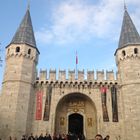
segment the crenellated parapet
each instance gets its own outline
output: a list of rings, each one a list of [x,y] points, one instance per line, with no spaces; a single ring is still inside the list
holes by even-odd
[[[105,80],[105,77],[104,70],[100,71],[97,71],[97,78],[96,76],[97,80],[97,81],[101,81]]]
[[[94,71],[87,71],[87,81],[92,82],[93,82],[95,78],[94,75]]]
[[[39,76],[39,80],[42,81],[46,81],[47,77],[47,70],[40,70]]]
[[[68,80],[71,81],[75,81],[76,79],[75,70],[69,70],[68,75]],[[58,78],[58,80],[59,80],[59,79]],[[65,78],[65,80],[66,80],[66,79]]]
[[[80,71],[79,69],[78,72],[78,81],[84,81],[85,79],[84,70]]]
[[[115,80],[115,76],[113,70],[111,71],[106,71],[106,79],[110,81],[114,81]]]
[[[39,73],[38,81],[42,81],[44,82],[46,81],[53,82],[57,81],[62,82],[67,82],[65,81],[72,82],[94,82],[92,83],[97,82],[113,82],[117,81],[116,77],[117,77],[115,72],[113,70],[111,71],[103,71],[105,70],[99,71],[95,71],[97,72],[91,71],[86,71],[86,72],[83,70],[79,70],[78,69],[77,74],[75,70],[68,70],[68,72],[64,70],[59,70],[58,74],[56,70],[50,70],[47,74],[47,70],[40,70],[40,75]]]
[[[31,47],[31,46],[24,44],[19,44],[21,45],[17,44],[12,44],[8,46],[6,50],[6,59],[7,61],[12,58],[12,59],[15,58],[13,59],[18,58],[16,59],[20,58],[24,58],[27,59],[31,61],[35,61],[33,62],[38,63],[38,57],[39,53],[35,50],[37,49]]]
[[[49,80],[52,81],[56,81],[56,70],[50,70],[49,73]]]
[[[66,79],[66,71],[64,70],[59,70],[59,78],[58,76],[59,81],[65,81]]]

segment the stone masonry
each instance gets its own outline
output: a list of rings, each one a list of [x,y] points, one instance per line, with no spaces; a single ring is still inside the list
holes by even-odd
[[[76,126],[80,132],[84,134],[87,140],[93,140],[96,134],[100,132],[103,136],[110,135],[111,139],[118,140],[139,140],[140,134],[140,73],[140,37],[126,9],[125,8],[123,21],[119,43],[119,47],[117,48],[115,53],[116,63],[118,70],[117,74],[112,71],[89,71],[85,72],[84,70],[78,72],[78,77],[76,77],[75,70],[71,70],[67,71],[63,70],[58,71],[54,70],[47,71],[45,70],[41,70],[38,77],[36,68],[38,61],[39,51],[36,45],[29,9],[27,9],[26,13],[15,35],[12,40],[6,48],[6,53],[5,60],[6,64],[2,86],[2,93],[0,96],[0,137],[3,140],[8,140],[9,136],[15,137],[19,140],[23,134],[28,134],[32,133],[34,134],[49,133],[52,135],[62,133],[66,134],[70,131],[74,131],[74,128],[69,126],[76,125],[70,119],[78,121],[78,123],[81,127]],[[40,91],[42,96],[41,116],[41,119],[36,119],[37,107],[37,95]],[[112,94],[112,88],[115,88],[116,94],[116,104],[117,110],[114,106],[113,96],[114,92]],[[106,90],[106,101],[103,95],[101,89]],[[116,114],[112,115],[114,111]]]

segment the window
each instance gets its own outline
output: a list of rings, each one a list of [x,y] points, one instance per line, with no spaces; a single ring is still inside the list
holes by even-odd
[[[122,54],[123,57],[124,55],[125,57],[126,53],[123,49]]]
[[[134,48],[134,54],[138,54],[138,48]]]
[[[20,52],[20,47],[16,47],[16,53]]]
[[[8,49],[7,53],[9,54],[10,49]]]
[[[31,52],[31,49],[28,49],[28,53],[30,56]]]

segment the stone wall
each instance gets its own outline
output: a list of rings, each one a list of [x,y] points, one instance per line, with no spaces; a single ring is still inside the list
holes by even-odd
[[[124,140],[129,140],[134,139],[138,140],[140,135],[140,111],[139,107],[140,103],[140,61],[139,45],[130,45],[128,46],[124,46],[126,47],[117,50],[116,56],[116,60],[118,68],[118,70],[119,82],[121,86],[120,93],[121,91],[122,101],[122,107],[123,105],[122,113],[123,113],[122,115],[124,122],[123,121],[124,129]]]
[[[88,117],[90,119],[92,115],[93,117],[92,110],[93,110],[95,114],[96,118],[93,122],[93,129],[96,129],[96,131],[92,132],[89,134],[87,133],[88,129],[87,123],[85,120],[85,135],[86,135],[88,139],[93,139],[96,134],[96,133],[100,133],[104,136],[108,134],[111,136],[111,139],[118,139],[119,137],[123,138],[123,134],[122,131],[123,127],[122,108],[121,104],[122,100],[119,89],[119,85],[118,85],[116,80],[115,80],[111,83],[106,83],[108,82],[101,83],[93,82],[93,83],[85,81],[84,82],[80,82],[74,81],[76,82],[64,81],[66,82],[58,81],[49,81],[47,80],[43,82],[42,80],[37,80],[36,83],[36,90],[41,89],[43,92],[43,112],[44,110],[45,105],[46,93],[46,88],[51,85],[52,89],[52,93],[51,108],[50,117],[49,121],[43,121],[43,116],[44,112],[42,114],[42,120],[37,121],[36,119],[35,121],[36,104],[36,100],[34,97],[34,106],[33,108],[34,112],[33,114],[32,131],[34,134],[39,133],[37,134],[43,133],[45,134],[46,132],[52,134],[56,132],[56,128],[60,128],[57,126],[59,123],[59,113],[63,113],[61,115],[66,117],[66,123],[67,121],[67,115],[70,113],[76,113],[73,111],[69,110],[61,111],[62,108],[59,105],[60,103],[63,108],[63,106],[67,106],[64,100],[75,95],[76,94],[78,99],[82,95],[83,99],[87,100],[87,103],[92,103],[91,111],[89,113],[85,112],[84,111],[83,115],[86,121]],[[114,85],[117,87],[118,91],[117,95],[118,101],[119,122],[113,122],[112,115],[112,105],[110,88]],[[109,122],[104,122],[103,120],[101,100],[101,93],[100,88],[103,86],[107,87],[107,106],[109,118]],[[65,128],[61,129],[64,130],[67,134],[68,130]],[[81,114],[81,110],[80,109],[76,112],[80,114]],[[83,109],[88,110],[89,108],[88,106]],[[57,132],[59,132],[58,129]]]

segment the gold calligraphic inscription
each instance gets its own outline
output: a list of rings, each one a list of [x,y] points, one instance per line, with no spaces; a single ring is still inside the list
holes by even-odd
[[[84,101],[72,101],[70,102],[69,102],[68,106],[71,107],[84,107],[85,105]]]

